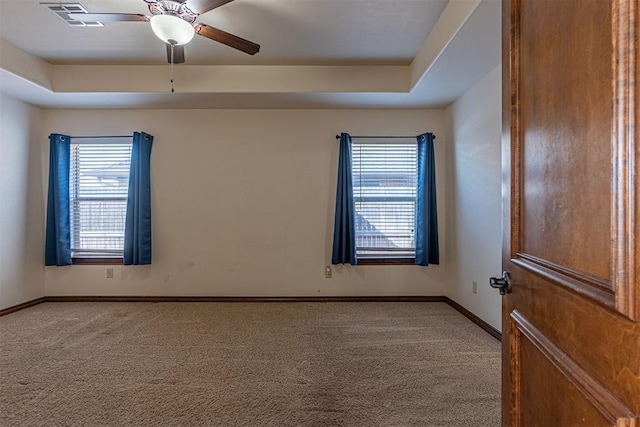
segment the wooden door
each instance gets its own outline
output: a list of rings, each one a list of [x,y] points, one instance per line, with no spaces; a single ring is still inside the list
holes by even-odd
[[[639,154],[636,124],[639,115],[638,0],[503,0],[503,150],[504,170],[503,267],[510,275],[513,291],[503,299],[503,426],[640,426],[640,204],[637,175]]]

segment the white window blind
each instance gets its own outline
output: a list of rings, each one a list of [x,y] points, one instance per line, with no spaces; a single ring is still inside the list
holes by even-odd
[[[360,139],[352,143],[352,162],[353,190],[356,213],[355,219],[356,250],[358,258],[410,258],[415,256],[416,187],[417,183],[417,142],[408,143],[404,141],[382,139],[378,140]]]
[[[131,138],[71,139],[70,178],[71,245],[73,257],[121,257],[123,253],[125,220],[131,151]]]

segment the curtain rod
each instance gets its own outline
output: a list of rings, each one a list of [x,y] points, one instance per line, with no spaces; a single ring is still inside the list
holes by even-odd
[[[418,137],[416,136],[351,136],[352,139],[360,139],[364,138],[373,139],[403,139],[415,139]],[[340,140],[340,135],[338,134],[337,133],[336,138],[336,139]],[[435,139],[435,136],[432,138]]]

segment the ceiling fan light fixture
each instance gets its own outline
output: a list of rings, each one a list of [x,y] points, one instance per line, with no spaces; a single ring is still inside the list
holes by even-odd
[[[183,45],[191,41],[194,36],[195,31],[192,25],[179,17],[171,15],[154,15],[150,20],[151,27],[155,35],[166,43],[177,45]]]

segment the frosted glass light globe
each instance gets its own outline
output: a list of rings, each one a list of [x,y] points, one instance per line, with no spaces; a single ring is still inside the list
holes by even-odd
[[[177,45],[183,45],[191,41],[195,33],[193,26],[189,23],[178,17],[171,15],[154,15],[150,20],[151,27],[156,36],[166,43]]]

